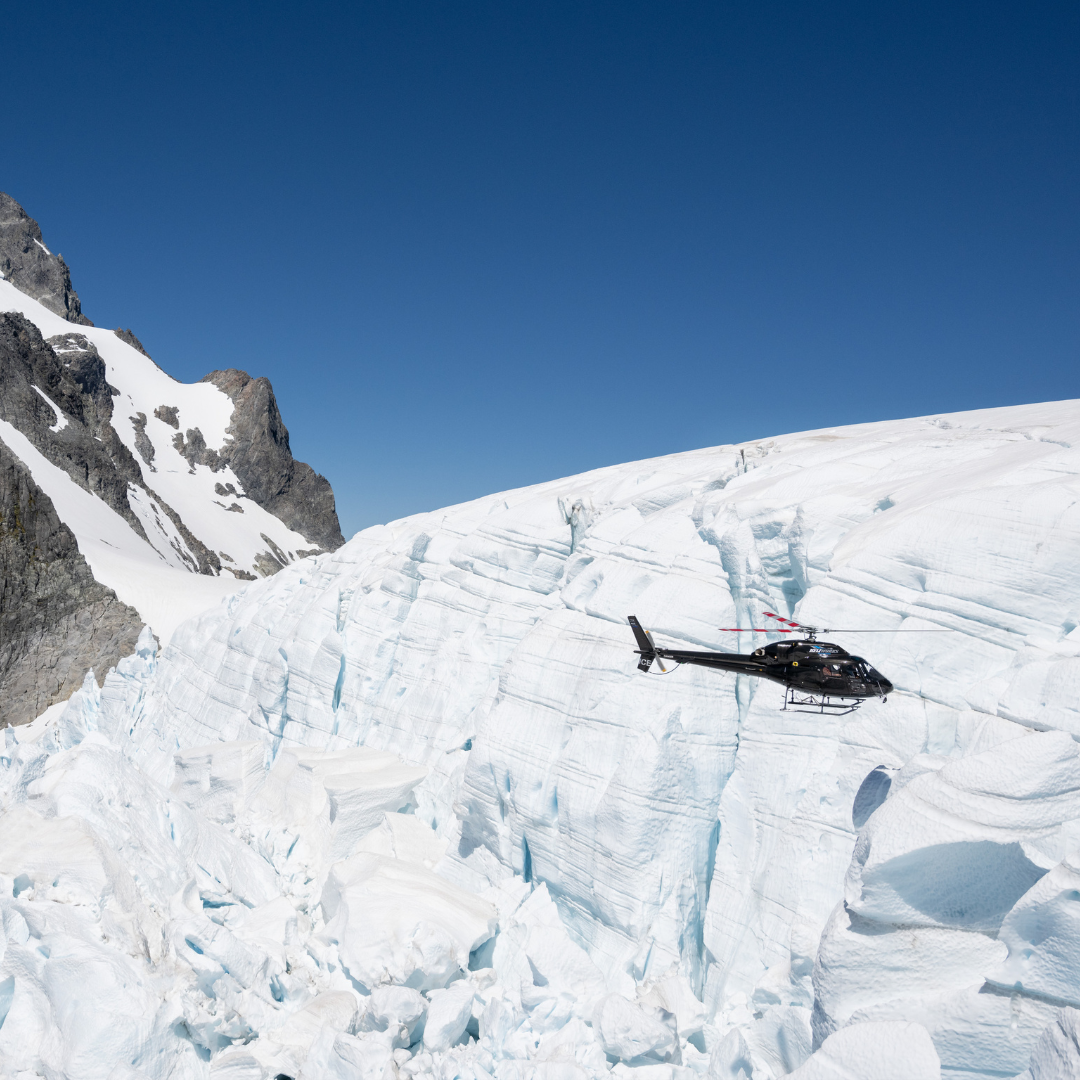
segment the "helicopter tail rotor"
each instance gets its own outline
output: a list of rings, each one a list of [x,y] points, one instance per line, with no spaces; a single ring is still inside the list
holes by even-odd
[[[638,664],[640,670],[648,672],[654,660],[663,674],[667,672],[662,660],[656,655],[656,648],[649,633],[640,624],[636,616],[630,615],[628,620],[638,645],[638,652],[641,658]]]

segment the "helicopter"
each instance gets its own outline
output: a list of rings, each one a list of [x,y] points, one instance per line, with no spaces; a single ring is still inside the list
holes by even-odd
[[[784,625],[764,628],[718,628],[725,632],[803,634],[799,640],[776,642],[764,645],[748,655],[725,652],[672,650],[658,647],[634,615],[627,617],[638,645],[639,669],[648,673],[654,661],[664,674],[670,673],[662,661],[669,660],[677,664],[693,664],[767,679],[785,686],[784,710],[840,715],[856,711],[865,699],[878,698],[885,702],[894,685],[864,659],[850,654],[837,644],[818,640],[818,635],[834,632],[928,632],[924,631],[849,631],[824,629],[798,623],[771,612],[764,612],[765,616]]]

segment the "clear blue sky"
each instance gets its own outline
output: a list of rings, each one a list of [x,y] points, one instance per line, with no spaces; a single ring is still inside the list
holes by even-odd
[[[298,456],[331,478],[346,534],[377,521],[611,463],[798,429],[1080,395],[1080,5],[1069,3],[920,3],[446,2],[24,5],[6,7],[0,188],[17,197],[68,261],[86,313],[99,325],[132,327],[165,370],[187,381],[221,366],[271,378]]]

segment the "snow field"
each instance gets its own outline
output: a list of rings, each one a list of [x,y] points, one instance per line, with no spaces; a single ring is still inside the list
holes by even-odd
[[[80,1078],[121,1060],[139,1076],[571,1078],[617,1073],[619,1080],[938,1077],[1067,1076],[1075,1067],[1080,796],[1080,467],[1078,403],[1066,402],[807,433],[615,467],[403,520],[363,532],[338,552],[293,565],[181,625],[158,657],[148,640],[100,688],[88,684],[44,732],[8,733],[0,814],[42,839],[0,857],[7,953],[0,963],[0,991],[13,978],[0,1044],[23,1048],[20,1067]],[[762,639],[719,633],[717,626],[756,625],[764,609],[823,626],[951,632],[828,636],[877,665],[897,686],[890,700],[838,718],[780,711],[782,689],[701,670],[640,675],[626,614],[675,647],[750,649]],[[78,948],[102,957],[100,981],[76,1000],[49,966]],[[100,998],[115,1025],[79,1005]]]

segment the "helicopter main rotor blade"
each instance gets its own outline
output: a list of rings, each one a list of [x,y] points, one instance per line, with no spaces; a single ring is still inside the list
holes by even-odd
[[[956,632],[949,628],[930,628],[926,629],[902,628],[892,630],[879,628],[861,629],[829,628],[820,628],[806,624],[802,624],[782,617],[775,613],[766,611],[764,615],[786,625],[784,628],[778,627],[755,628],[725,627],[717,628],[718,632],[759,633],[796,634],[803,633],[809,635],[812,641],[817,635],[832,633],[915,633]]]
[[[762,613],[767,617],[775,619],[780,622],[792,627],[809,630],[812,628],[791,620],[782,617],[775,613],[766,611]]]
[[[764,615],[778,620],[789,626],[796,627],[807,632],[816,634],[833,633],[884,633],[917,632],[921,633],[930,632],[954,632],[947,628],[919,629],[907,629],[907,628],[892,630],[876,628],[868,629],[818,628],[788,620],[774,613],[765,611]],[[793,632],[787,631],[775,630],[771,632]]]

